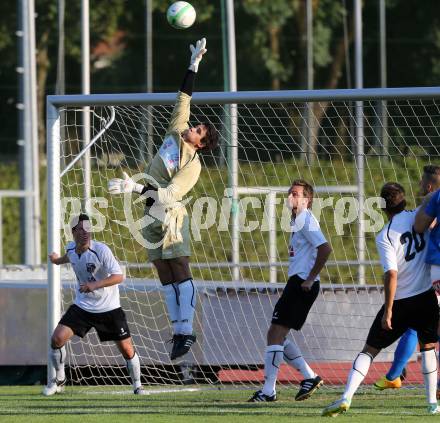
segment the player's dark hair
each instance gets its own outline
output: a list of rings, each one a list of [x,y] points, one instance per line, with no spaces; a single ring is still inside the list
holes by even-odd
[[[426,176],[430,183],[434,184],[437,187],[438,184],[440,184],[440,166],[434,165],[427,165],[423,167],[423,172],[424,176]]]
[[[292,182],[291,187],[296,186],[302,186],[304,195],[306,197],[309,199],[309,204],[308,208],[311,208],[313,201],[314,194],[314,190],[312,186],[309,183],[302,179],[297,179]]]
[[[90,221],[90,220],[89,216],[83,213],[73,217],[71,221],[71,227],[73,231],[81,221]]]
[[[219,139],[219,135],[217,130],[213,124],[209,123],[202,123],[204,126],[206,130],[206,134],[201,140],[201,141],[204,145],[205,146],[199,150],[201,151],[211,151],[215,149],[217,147]]]
[[[404,210],[406,206],[405,193],[403,186],[395,182],[386,182],[381,189],[380,195],[385,201],[385,206],[383,209],[389,213],[395,214],[399,213]]]

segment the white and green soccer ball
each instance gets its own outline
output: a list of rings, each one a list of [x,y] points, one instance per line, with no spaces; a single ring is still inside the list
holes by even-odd
[[[189,3],[185,1],[177,1],[170,6],[167,11],[167,19],[170,25],[177,29],[185,29],[190,27],[195,22],[196,16],[196,12],[193,6]]]

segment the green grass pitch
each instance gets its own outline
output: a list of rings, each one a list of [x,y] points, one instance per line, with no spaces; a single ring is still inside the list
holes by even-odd
[[[99,387],[67,387],[65,393],[49,397],[41,396],[41,386],[23,387],[2,387],[0,389],[0,422],[71,422],[142,423],[171,422],[182,423],[193,422],[208,423],[212,422],[227,423],[262,422],[281,423],[325,421],[329,419],[321,417],[322,408],[339,397],[342,389],[334,388],[323,388],[307,401],[295,402],[293,398],[296,390],[292,388],[279,388],[278,393],[279,400],[274,403],[246,403],[253,390],[200,390],[177,392],[157,392],[152,388],[149,396],[133,396],[128,387],[112,387],[111,389]],[[398,391],[377,392],[366,386],[356,396],[348,413],[337,418],[344,422],[395,422],[399,421],[418,422],[437,418],[426,413],[424,389],[402,389]]]

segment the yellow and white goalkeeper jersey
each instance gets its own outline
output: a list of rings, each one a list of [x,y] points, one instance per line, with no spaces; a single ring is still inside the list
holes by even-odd
[[[183,92],[178,92],[177,99],[165,137],[162,145],[149,166],[146,172],[159,184],[158,191],[158,201],[165,206],[171,206],[182,200],[182,199],[193,187],[196,183],[200,175],[201,169],[201,165],[199,157],[195,149],[183,140],[181,133],[189,127],[188,123],[190,115],[190,103],[191,97]]]

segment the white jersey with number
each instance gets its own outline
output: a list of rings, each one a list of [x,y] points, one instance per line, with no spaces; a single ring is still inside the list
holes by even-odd
[[[395,300],[411,297],[424,292],[431,288],[432,284],[430,278],[429,266],[425,262],[427,250],[427,243],[429,235],[428,230],[423,234],[417,234],[413,227],[417,210],[409,211],[405,210],[394,216],[376,237],[376,243],[384,273],[390,270],[397,270],[397,286],[395,296]]]
[[[81,308],[92,313],[100,313],[110,311],[120,307],[120,300],[118,284],[108,287],[104,287],[88,293],[82,293],[78,291],[81,283],[98,281],[106,278],[113,274],[122,274],[120,266],[109,247],[103,243],[91,240],[88,250],[80,254],[76,253],[75,248],[75,242],[70,242],[66,247],[66,253],[69,260],[76,275],[78,284],[74,303]]]
[[[291,228],[292,232],[289,247],[289,258],[288,277],[296,275],[303,279],[307,278],[316,261],[317,253],[317,247],[327,242],[321,230],[318,222],[309,209],[305,209],[291,221]],[[316,279],[319,280],[319,274]]]

